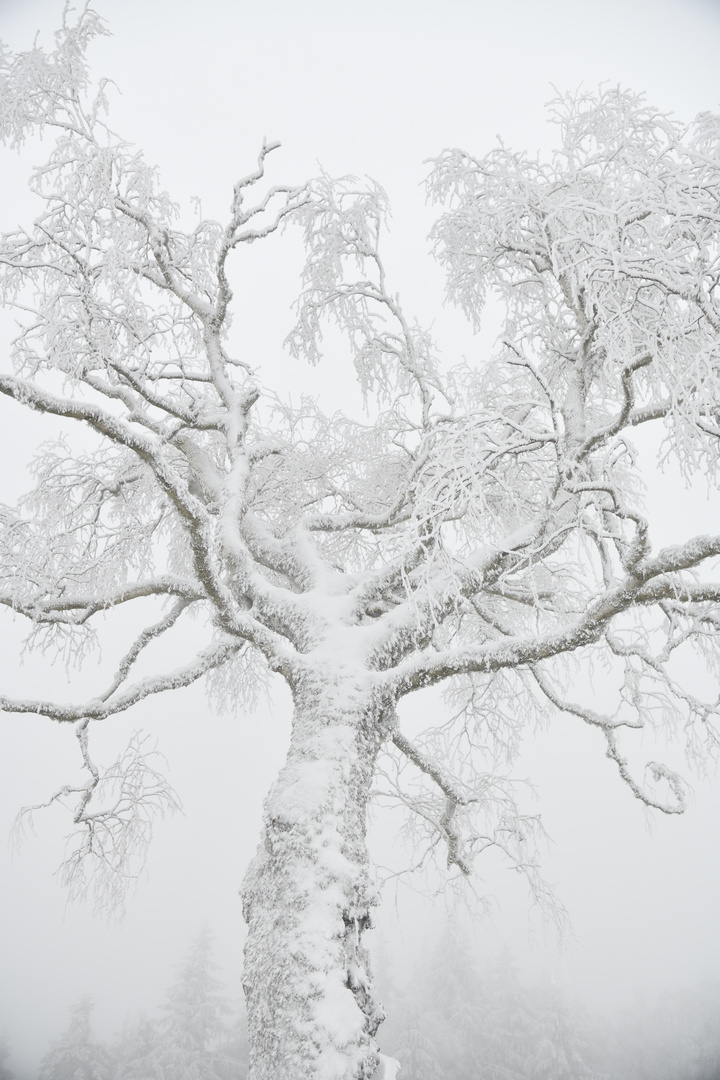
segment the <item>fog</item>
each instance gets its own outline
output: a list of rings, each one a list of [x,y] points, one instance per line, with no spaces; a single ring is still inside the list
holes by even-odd
[[[486,0],[323,2],[220,0],[96,0],[114,36],[94,43],[90,55],[95,73],[113,78],[110,124],[159,165],[163,184],[179,202],[199,195],[205,215],[223,218],[235,178],[252,168],[263,137],[283,142],[273,159],[272,180],[293,184],[317,173],[371,175],[387,189],[394,214],[386,259],[402,298],[454,357],[486,347],[493,334],[474,341],[453,312],[441,305],[442,276],[425,252],[432,214],[423,201],[424,161],[449,145],[484,154],[497,139],[532,152],[553,144],[543,107],[555,91],[608,82],[642,90],[657,107],[684,119],[719,107],[720,6],[708,0],[607,0],[603,3],[524,0],[499,4]],[[263,799],[285,754],[290,697],[279,686],[240,715],[223,713],[196,688],[158,698],[104,724],[98,746],[109,761],[136,728],[152,732],[185,811],[158,823],[145,870],[120,922],[97,919],[88,905],[69,905],[55,875],[69,822],[57,808],[36,815],[36,826],[15,854],[1,847],[0,1032],[7,1033],[17,1080],[34,1077],[38,1061],[67,1024],[67,1007],[83,993],[94,996],[96,1032],[108,1039],[132,1015],[161,1001],[175,964],[204,924],[210,925],[231,995],[238,999],[243,928],[237,889],[259,834]],[[529,736],[514,773],[532,779],[548,836],[543,868],[572,922],[559,944],[551,922],[532,906],[521,882],[489,858],[464,902],[442,894],[440,877],[405,884],[390,876],[374,938],[387,969],[405,972],[440,936],[447,920],[461,922],[483,956],[507,946],[528,978],[551,977],[596,1010],[619,1006],[719,977],[720,804],[714,777],[692,777],[678,747],[658,754],[690,777],[695,797],[681,819],[649,814],[621,784],[596,732],[579,730],[566,717]],[[43,801],[78,771],[72,736],[42,718],[1,715],[0,838],[9,835],[18,808]],[[234,329],[251,351],[271,350],[279,365],[300,263],[291,244],[269,245],[244,291]],[[671,468],[659,473],[651,446],[646,446],[648,501],[658,543],[669,543],[692,531],[717,531],[718,512],[701,481],[688,490]],[[1,501],[13,501],[24,487],[28,457],[52,432],[45,421],[4,403],[0,409]],[[0,622],[2,693],[67,693],[67,676],[22,653],[20,623],[5,615]],[[38,29],[49,46],[63,6],[48,0],[0,0],[0,38],[15,49],[29,48]],[[0,185],[3,232],[34,213],[25,178],[46,147],[30,145],[20,158],[4,153]],[[396,870],[409,860],[395,837],[397,818],[377,808],[372,821],[377,862]],[[286,364],[288,385],[341,397],[344,389],[333,369],[308,374]],[[410,702],[413,726],[440,706],[427,695]],[[7,320],[0,323],[3,345],[12,331]],[[493,914],[479,916],[486,899]]]

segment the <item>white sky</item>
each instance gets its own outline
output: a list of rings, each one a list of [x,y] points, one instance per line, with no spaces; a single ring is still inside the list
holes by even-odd
[[[331,174],[370,174],[386,187],[395,211],[388,254],[395,283],[419,318],[467,346],[452,315],[438,307],[439,274],[426,257],[429,218],[419,185],[425,173],[424,160],[452,144],[481,155],[500,132],[507,143],[533,151],[553,140],[542,111],[553,90],[618,82],[642,91],[661,109],[683,118],[720,107],[720,4],[715,0],[528,0],[303,1],[189,0],[97,0],[115,36],[95,44],[94,68],[117,82],[110,123],[160,165],[163,182],[178,200],[200,194],[205,214],[222,216],[235,178],[252,167],[263,135],[284,143],[273,159],[273,180],[298,183],[323,167]],[[170,967],[205,920],[218,931],[218,946],[230,960],[239,954],[242,928],[237,889],[258,835],[260,804],[283,752],[286,719],[261,711],[245,718],[213,716],[197,691],[149,704],[141,715],[118,721],[108,744],[140,725],[153,729],[170,762],[172,780],[185,802],[186,817],[159,825],[147,885],[142,885],[122,927],[109,929],[80,908],[65,909],[63,896],[51,875],[62,854],[63,820],[38,820],[39,840],[29,839],[19,859],[2,863],[0,968],[5,995],[0,1017],[17,1055],[16,1066],[36,1060],[66,1024],[66,1006],[82,992],[96,996],[98,1029],[107,1036],[128,1012],[155,1004],[168,982]],[[542,789],[545,821],[555,842],[547,864],[573,919],[579,948],[566,965],[572,977],[602,1001],[718,973],[720,963],[717,787],[698,784],[696,804],[684,820],[659,820],[649,832],[643,812],[617,780],[591,735],[560,726],[524,763]],[[18,806],[45,797],[73,769],[71,738],[46,724],[1,717],[4,778],[0,793],[0,838],[8,831]],[[295,261],[277,244],[261,260],[252,298],[237,317],[253,348],[278,350],[291,318],[262,300],[263,287],[292,295]],[[61,4],[44,0],[0,0],[0,37],[14,48],[27,48],[39,28],[46,42],[60,18]],[[42,424],[4,409],[0,415],[5,498],[14,497],[23,453],[43,435]],[[28,204],[21,182],[28,168],[4,156],[0,180],[0,229],[10,229]],[[520,894],[508,893],[508,912],[488,934],[509,934],[511,947],[523,948],[528,918]],[[40,678],[32,664],[19,671],[9,639],[3,650],[3,683],[11,689]],[[669,530],[713,510],[700,496],[674,501]],[[657,506],[682,497],[662,479],[651,488]],[[412,950],[416,930],[393,929]],[[506,888],[497,874],[486,879],[491,892]]]

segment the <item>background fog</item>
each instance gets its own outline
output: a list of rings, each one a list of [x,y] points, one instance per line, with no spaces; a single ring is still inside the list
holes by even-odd
[[[299,183],[322,168],[332,175],[369,174],[386,187],[394,213],[386,254],[393,285],[422,324],[430,324],[447,356],[483,357],[493,334],[473,339],[454,313],[441,307],[442,275],[426,255],[431,212],[423,202],[424,161],[450,145],[485,154],[500,133],[508,145],[533,152],[553,144],[543,107],[554,91],[617,83],[646,92],[650,102],[682,119],[720,108],[720,4],[711,0],[509,0],[502,4],[480,0],[262,1],[96,0],[114,36],[95,43],[89,55],[96,74],[112,77],[110,125],[143,149],[176,201],[200,195],[204,215],[223,218],[234,179],[252,169],[263,136],[283,141],[269,168],[274,182]],[[99,740],[109,759],[137,727],[153,732],[186,813],[158,824],[146,871],[121,923],[108,926],[83,907],[69,906],[54,876],[69,823],[57,809],[36,817],[36,829],[13,860],[1,845],[0,944],[0,1029],[8,1034],[17,1080],[23,1080],[67,1023],[67,1006],[83,992],[95,996],[97,1033],[109,1037],[126,1017],[161,1000],[173,965],[205,922],[213,928],[226,979],[238,998],[242,924],[237,890],[259,833],[262,800],[284,755],[290,701],[281,689],[242,716],[221,714],[194,687],[111,720]],[[532,777],[551,843],[545,855],[546,874],[571,915],[572,929],[561,952],[518,881],[491,860],[478,868],[477,894],[494,898],[495,918],[477,923],[472,932],[490,951],[505,941],[527,970],[548,970],[597,1008],[717,976],[720,966],[720,810],[716,783],[695,778],[695,798],[683,819],[650,816],[621,784],[597,734],[561,719],[529,740],[515,774]],[[41,801],[76,773],[73,735],[39,718],[1,716],[0,837],[3,843],[19,807]],[[281,352],[301,260],[293,240],[266,245],[254,279],[239,289],[235,333],[253,351]],[[392,967],[408,965],[437,932],[452,904],[390,884],[375,938]],[[687,492],[672,471],[660,474],[648,447],[648,506],[661,524],[656,539],[669,543],[692,531],[718,531],[718,513],[701,482]],[[0,408],[0,500],[13,501],[25,482],[25,464],[39,442],[54,433],[45,422],[3,402]],[[66,677],[18,651],[19,624],[3,613],[0,626],[2,693],[68,693]],[[0,0],[0,38],[14,49],[29,48],[38,29],[49,47],[63,7],[54,0]],[[33,217],[33,202],[25,189],[30,163],[49,149],[32,145],[19,159],[4,152],[0,169],[0,231]],[[339,397],[343,385],[330,364],[314,375],[287,364],[288,385]],[[378,860],[398,867],[402,857],[391,841],[396,819],[375,814]],[[412,700],[414,726],[437,699]],[[664,758],[684,767],[677,749]],[[4,347],[12,328],[0,322]]]

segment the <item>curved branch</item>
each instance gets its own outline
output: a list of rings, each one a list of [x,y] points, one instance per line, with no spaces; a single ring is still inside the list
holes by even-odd
[[[664,779],[669,785],[676,800],[674,804],[660,801],[654,798],[635,781],[630,772],[627,760],[622,756],[618,749],[614,732],[606,729],[605,734],[607,745],[606,756],[616,763],[620,776],[635,797],[647,806],[659,810],[666,815],[683,814],[687,806],[682,778],[664,765],[660,763],[650,762],[646,767],[656,780]]]
[[[431,821],[445,838],[448,847],[447,866],[456,865],[466,877],[471,874],[471,867],[462,854],[462,839],[453,826],[453,818],[458,805],[468,805],[479,800],[475,797],[468,796],[462,792],[457,781],[436,762],[426,756],[403,735],[396,729],[391,736],[392,742],[406,757],[437,784],[446,797],[445,810],[439,822]],[[427,820],[431,819],[425,814]]]
[[[635,392],[631,376],[637,371],[649,365],[654,359],[653,353],[645,352],[623,367],[621,374],[621,382],[623,393],[623,402],[620,412],[614,421],[605,428],[590,435],[575,452],[574,456],[580,461],[601,443],[619,433],[627,424],[635,403]]]
[[[530,672],[545,697],[557,710],[577,717],[589,725],[601,728],[605,732],[621,727],[642,728],[642,720],[636,723],[597,713],[593,710],[579,704],[566,701],[556,692],[542,672],[541,672],[535,664],[529,666]]]
[[[163,618],[151,626],[144,629],[137,637],[128,651],[122,659],[119,665],[114,678],[109,687],[100,696],[101,700],[107,701],[125,681],[131,669],[145,648],[173,627],[189,605],[187,600],[180,598]]]
[[[116,688],[114,679],[109,690],[104,694],[80,705],[62,704],[39,700],[14,700],[0,696],[0,710],[11,713],[43,715],[62,723],[72,723],[83,720],[101,720],[126,710],[149,696],[188,686],[197,681],[208,672],[231,660],[244,647],[244,643],[236,640],[226,640],[199,653],[196,659],[185,666],[161,676],[147,677],[114,698],[109,697]]]

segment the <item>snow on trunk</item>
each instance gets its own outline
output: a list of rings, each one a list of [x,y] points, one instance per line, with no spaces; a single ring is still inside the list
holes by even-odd
[[[366,810],[382,729],[380,708],[360,679],[323,678],[314,675],[294,687],[295,709],[290,749],[285,764],[266,801],[262,842],[246,876],[243,897],[248,936],[245,952],[244,986],[247,1000],[250,1049],[249,1080],[369,1080],[379,1064],[374,1035],[385,1014],[373,996],[368,956],[362,942],[376,896],[370,882],[366,838]]]

